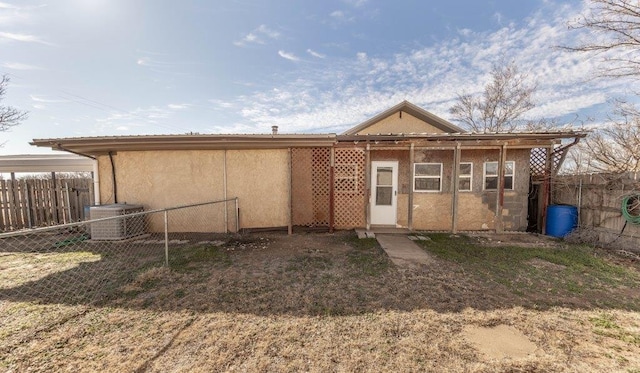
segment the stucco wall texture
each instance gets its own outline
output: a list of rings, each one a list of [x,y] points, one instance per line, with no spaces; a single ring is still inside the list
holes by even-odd
[[[118,203],[141,204],[148,210],[224,199],[224,188],[225,150],[177,150],[173,151],[141,151],[119,152],[113,155],[116,178]],[[239,197],[240,219],[240,228],[252,228],[284,226],[288,224],[289,173],[288,154],[286,150],[228,150],[226,156],[227,188],[227,198]],[[224,231],[224,204],[175,211],[169,214],[170,232]],[[98,159],[100,178],[101,204],[115,202],[110,159],[101,155]],[[149,220],[151,231],[162,231],[163,217],[159,214],[153,214]],[[229,214],[229,229],[235,229],[232,201],[227,207]]]
[[[225,150],[177,150],[173,151],[132,151],[113,154],[119,203],[141,204],[148,210],[222,199],[225,195],[224,186]],[[227,197],[239,197],[240,228],[280,227],[289,225],[290,164],[288,151],[284,149],[271,150],[226,150]],[[415,150],[415,162],[435,162],[443,164],[442,187],[441,192],[414,192],[412,208],[413,228],[419,230],[448,230],[452,228],[452,190],[453,150]],[[496,228],[496,216],[497,191],[483,191],[483,162],[498,161],[499,150],[462,150],[461,162],[473,162],[472,192],[459,192],[457,228],[461,230],[490,230]],[[527,226],[527,203],[529,183],[529,150],[507,150],[506,160],[515,162],[515,175],[514,190],[505,190],[503,214],[504,230],[525,230]],[[224,231],[224,204],[178,211],[169,215],[170,230],[174,232]],[[397,224],[404,227],[408,226],[409,194],[413,186],[408,151],[371,151],[371,160],[399,160]],[[101,203],[114,203],[114,198],[110,159],[107,155],[98,157],[100,180]],[[153,231],[161,231],[163,227],[163,215],[156,214],[148,219]],[[226,207],[229,214],[228,228],[233,231],[235,227],[233,203]],[[296,220],[307,220],[307,216],[295,216]]]
[[[452,150],[416,150],[414,154],[414,162],[443,163],[442,182],[442,190],[438,192],[413,192],[413,228],[419,230],[450,230],[452,226],[452,210],[453,196],[452,179],[454,154]],[[462,150],[461,155],[461,162],[473,162],[472,192],[459,192],[457,222],[457,230],[488,230],[496,228],[496,213],[497,192],[483,190],[483,172],[484,162],[498,161],[499,150]],[[530,149],[512,149],[507,151],[506,160],[515,162],[515,173],[514,190],[505,190],[504,196],[503,215],[504,229],[520,231],[527,229],[527,207],[529,184],[529,167]],[[404,227],[408,226],[408,194],[414,183],[410,178],[409,151],[378,151],[372,150],[371,160],[399,160],[399,189],[397,210],[398,218],[397,225]]]
[[[356,134],[363,135],[367,134],[392,133],[443,133],[444,131],[429,124],[405,112],[400,113],[395,113],[360,131]]]

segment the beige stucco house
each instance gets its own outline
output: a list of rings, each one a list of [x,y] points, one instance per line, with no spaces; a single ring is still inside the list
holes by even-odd
[[[550,192],[550,180],[561,164],[568,147],[585,135],[574,132],[516,133],[467,133],[451,123],[405,101],[341,134],[206,135],[201,134],[34,139],[32,144],[91,157],[97,161],[100,204],[124,202],[144,205],[147,210],[234,197],[239,197],[240,228],[315,226],[341,229],[378,226],[403,227],[414,230],[434,230],[453,231],[470,230],[523,231],[532,226],[540,227]],[[220,216],[209,216],[206,229],[194,223],[187,228],[197,231],[211,228],[210,220],[220,220],[219,229],[225,230]],[[574,139],[573,143],[563,145],[563,139]]]

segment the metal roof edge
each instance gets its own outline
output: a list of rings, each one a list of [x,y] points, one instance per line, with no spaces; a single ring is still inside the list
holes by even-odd
[[[88,158],[65,153],[59,155],[55,154],[47,155],[40,154],[18,155],[8,155],[0,156],[0,172],[70,172],[93,171],[94,160]]]
[[[179,150],[254,149],[279,149],[291,147],[325,147],[332,146],[336,141],[336,134],[300,134],[292,135],[282,134],[272,135],[154,135],[68,138],[34,139],[30,144],[36,146],[68,151],[86,155],[93,155],[106,153],[110,151],[163,150]]]
[[[425,140],[464,141],[487,140],[515,140],[519,139],[538,140],[549,140],[571,138],[584,138],[587,134],[583,132],[528,132],[526,133],[447,133],[433,134],[429,133],[417,134],[413,133],[409,134],[395,134],[357,135],[337,135],[337,142],[364,141],[387,141],[400,140],[404,141],[411,140]]]

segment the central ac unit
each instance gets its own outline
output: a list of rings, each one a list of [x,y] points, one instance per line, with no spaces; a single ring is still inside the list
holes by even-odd
[[[113,218],[111,219],[90,223],[91,240],[120,240],[141,235],[145,233],[145,219],[143,215],[127,216],[129,214],[145,211],[142,205],[126,204],[109,204],[109,205],[90,206],[90,219]]]

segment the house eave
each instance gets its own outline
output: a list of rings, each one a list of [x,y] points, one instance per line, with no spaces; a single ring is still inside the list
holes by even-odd
[[[200,150],[251,149],[273,149],[327,147],[347,145],[368,144],[375,146],[389,145],[394,146],[422,146],[426,147],[441,146],[445,147],[452,146],[470,147],[503,145],[534,148],[558,144],[564,139],[586,137],[586,132],[545,132],[543,133],[452,133],[430,134],[387,134],[365,135],[308,134],[248,135],[159,135],[92,137],[35,139],[30,144],[35,146],[61,150],[78,154],[94,156],[120,151]]]
[[[534,147],[548,145],[559,144],[564,139],[572,139],[585,137],[587,133],[579,132],[539,132],[535,133],[466,133],[420,134],[387,134],[365,135],[337,135],[338,144],[353,143],[357,144],[364,143],[376,145],[385,144],[422,144],[429,145],[438,144],[467,147],[481,144],[486,145],[503,145],[507,144]]]
[[[109,152],[126,151],[184,150],[214,150],[237,149],[283,149],[297,147],[332,147],[336,140],[335,134],[324,134],[320,135],[166,135],[132,136],[95,137],[35,139],[29,144],[40,147],[47,147],[57,150],[63,150],[77,153],[95,155],[105,154]]]

